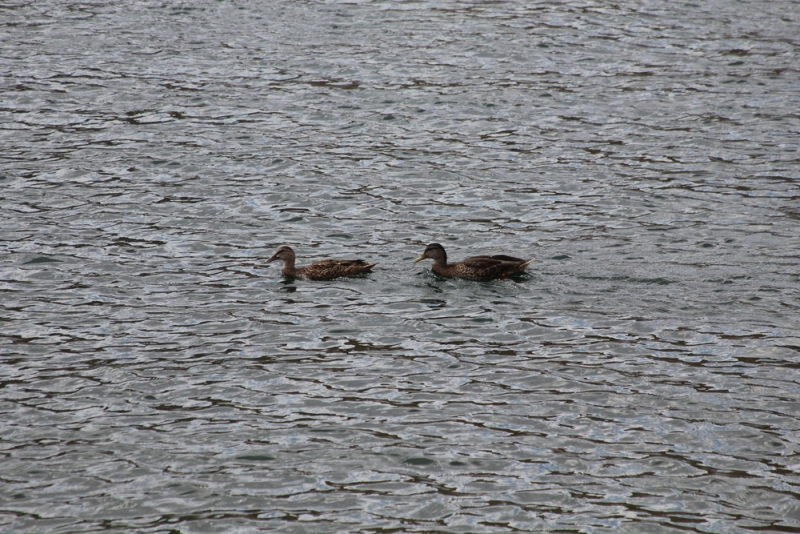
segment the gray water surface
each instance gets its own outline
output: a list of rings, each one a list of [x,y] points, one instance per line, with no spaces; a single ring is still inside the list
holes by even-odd
[[[798,3],[789,1],[627,2],[319,2],[315,1],[75,2],[46,0],[0,5],[0,252],[0,532],[248,533],[253,532],[488,532],[665,533],[798,532],[800,526],[800,100]],[[483,283],[436,278],[428,262],[411,264],[429,242],[442,242],[454,261],[481,252],[537,258],[522,277]],[[282,244],[293,246],[301,264],[328,257],[360,257],[380,264],[366,277],[322,282],[284,280],[267,258]]]

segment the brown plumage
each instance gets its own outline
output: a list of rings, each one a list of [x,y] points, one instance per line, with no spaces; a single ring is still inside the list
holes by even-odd
[[[441,244],[435,243],[428,245],[422,255],[415,259],[414,263],[427,259],[433,259],[432,271],[440,276],[451,277],[457,277],[472,280],[489,280],[499,278],[504,278],[510,275],[522,273],[533,260],[533,258],[526,260],[505,255],[477,256],[467,258],[461,262],[448,263],[446,253]]]
[[[270,263],[277,260],[283,260],[282,272],[284,276],[302,278],[313,280],[328,280],[340,277],[357,275],[368,272],[377,263],[367,263],[361,259],[345,260],[323,260],[301,267],[295,267],[296,256],[292,248],[282,245],[266,263]]]

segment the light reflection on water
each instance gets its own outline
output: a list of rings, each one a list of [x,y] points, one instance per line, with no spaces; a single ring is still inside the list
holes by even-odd
[[[722,532],[798,530],[798,380],[798,115],[791,4],[709,3],[683,6],[519,3],[373,4],[269,3],[261,7],[226,3],[108,5],[42,2],[4,8],[2,168],[3,257],[0,264],[3,457],[1,529],[12,531],[281,532],[425,531]],[[484,251],[536,257],[532,270],[517,279],[483,283],[440,279],[412,260],[432,241],[442,242],[453,260]],[[300,264],[324,257],[361,257],[380,263],[367,277],[319,283],[283,280],[266,260],[281,243],[296,248]]]

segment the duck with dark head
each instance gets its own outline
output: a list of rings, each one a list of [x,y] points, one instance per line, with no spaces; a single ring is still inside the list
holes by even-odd
[[[277,260],[283,260],[282,274],[287,277],[303,278],[311,280],[329,280],[341,277],[353,276],[369,272],[377,263],[368,263],[360,259],[352,259],[340,260],[330,259],[318,261],[302,267],[295,267],[296,255],[292,248],[282,245],[266,263],[270,263]]]
[[[423,253],[415,259],[414,263],[427,259],[433,259],[432,271],[436,274],[446,277],[455,277],[478,281],[496,279],[522,273],[533,260],[533,258],[527,260],[505,255],[498,255],[488,256],[484,255],[469,257],[460,262],[448,263],[446,252],[441,244],[433,243],[428,245]]]

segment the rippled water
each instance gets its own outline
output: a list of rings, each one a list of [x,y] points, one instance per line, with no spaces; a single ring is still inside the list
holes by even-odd
[[[2,27],[0,333],[2,428],[0,443],[0,531],[7,532],[739,532],[796,532],[800,527],[800,267],[800,107],[797,2],[395,2],[72,2],[45,0],[0,5]],[[527,276],[487,283],[440,279],[412,260],[432,241],[442,242],[454,260],[479,252],[537,257]],[[325,257],[356,257],[381,262],[369,277],[328,282],[286,281],[265,261],[281,243],[296,248],[300,264]]]

